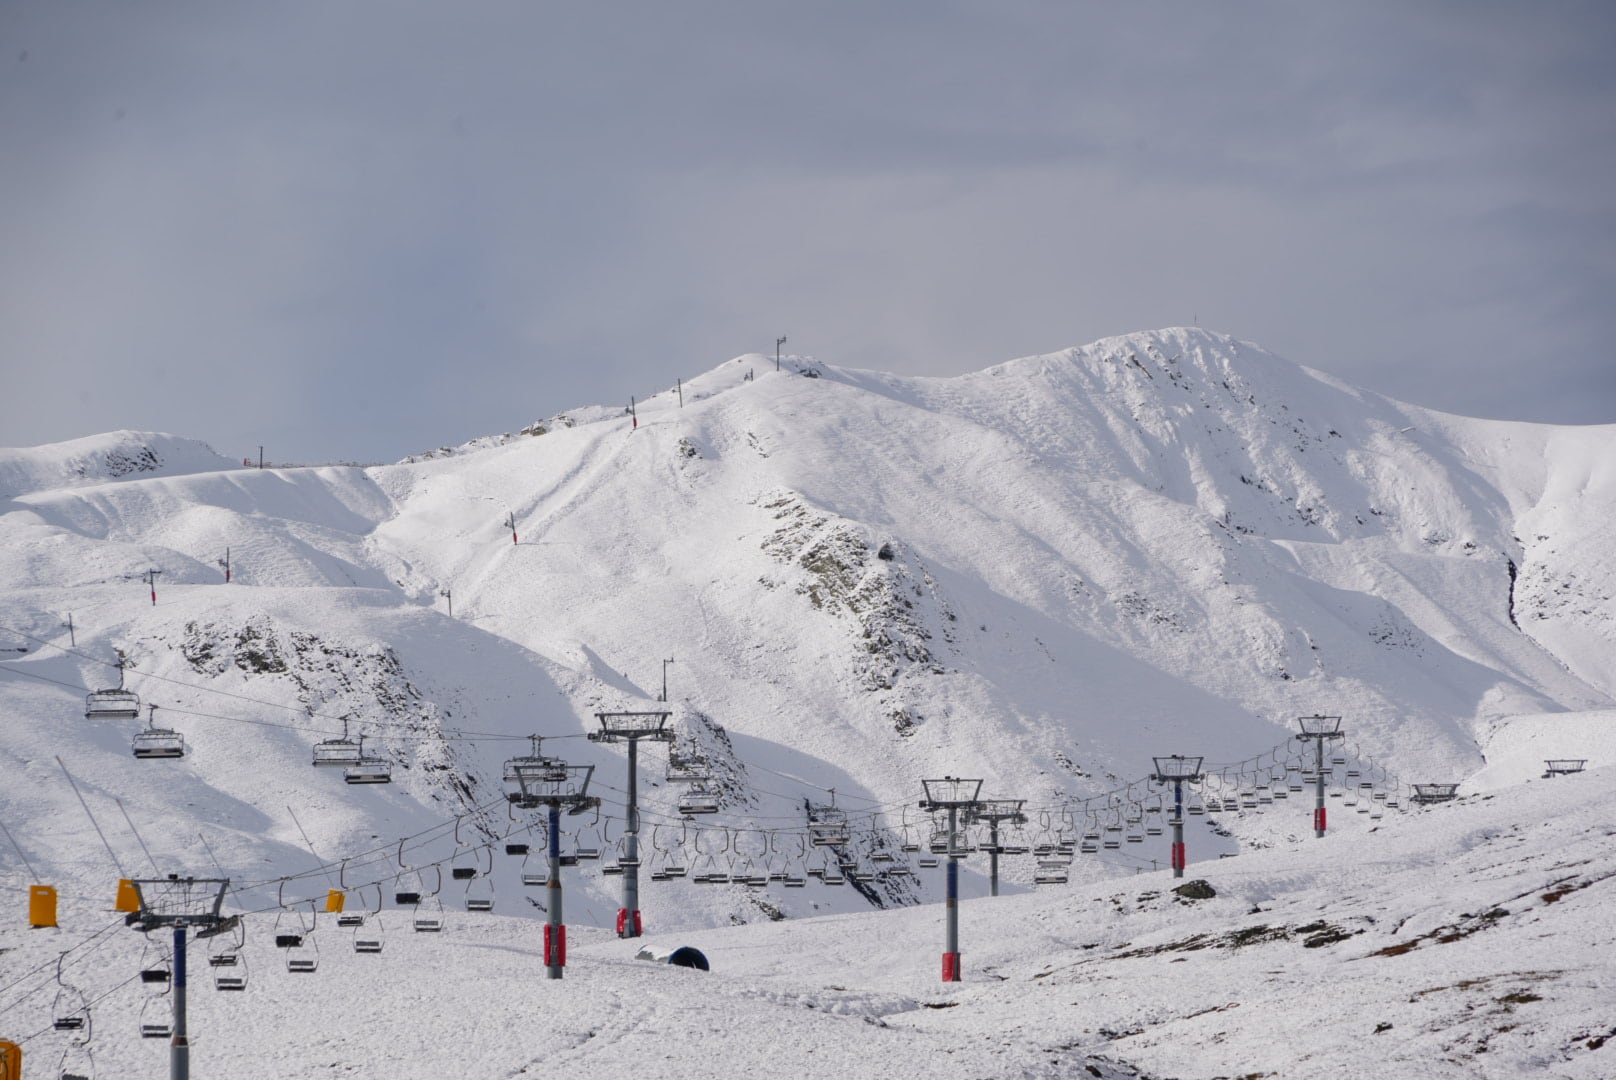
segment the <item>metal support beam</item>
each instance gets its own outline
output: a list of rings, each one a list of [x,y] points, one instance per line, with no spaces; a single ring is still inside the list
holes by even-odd
[[[549,871],[546,885],[547,917],[544,938],[544,958],[548,980],[562,979],[565,963],[565,926],[563,920],[563,899],[560,850],[560,801],[551,801],[548,806],[548,841]]]
[[[170,1067],[170,1080],[189,1080],[189,1044],[187,1024],[187,975],[186,928],[183,924],[173,927],[173,1028],[171,1040]]]
[[[671,712],[666,710],[597,712],[602,730],[588,734],[589,741],[610,743],[626,741],[628,745],[627,818],[620,861],[623,880],[623,901],[617,918],[617,932],[620,939],[641,937],[643,927],[639,901],[639,850],[638,846],[639,818],[637,795],[637,743],[644,739],[671,743],[674,735],[664,727]]]
[[[984,805],[978,798],[982,782],[978,779],[966,780],[954,777],[921,781],[927,797],[919,803],[921,809],[934,812],[946,810],[948,817],[948,839],[945,912],[945,949],[942,961],[942,982],[962,982],[958,930],[958,860],[963,856],[958,839],[958,815],[963,809],[968,816],[983,809]]]
[[[1315,804],[1313,825],[1315,838],[1323,838],[1326,832],[1327,818],[1325,795],[1324,746],[1327,741],[1344,738],[1340,729],[1341,717],[1314,715],[1298,718],[1302,733],[1296,737],[1302,741],[1312,741],[1315,746],[1316,765],[1315,770]]]

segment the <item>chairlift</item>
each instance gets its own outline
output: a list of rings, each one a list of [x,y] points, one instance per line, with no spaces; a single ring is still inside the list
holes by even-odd
[[[315,936],[311,933],[302,937],[297,945],[286,948],[286,970],[290,973],[313,973],[318,969],[319,957],[318,948]]]
[[[172,1037],[172,1023],[171,1006],[161,998],[151,998],[143,1005],[139,1020],[139,1034],[144,1039],[166,1039]]]
[[[702,783],[680,795],[677,801],[678,812],[687,817],[699,815],[717,814],[720,810],[718,793],[708,790]]]
[[[167,951],[155,942],[148,942],[143,952],[139,974],[140,981],[146,988],[159,995],[167,993],[172,983],[172,972]]]
[[[727,875],[719,872],[715,855],[708,854],[699,856],[695,867],[695,871],[690,877],[692,884],[715,884],[725,880]]]
[[[519,873],[521,882],[524,887],[544,887],[548,881],[548,855],[543,851],[534,851],[530,848],[524,855]]]
[[[72,1042],[64,1050],[58,1065],[57,1075],[60,1080],[93,1080],[95,1073],[93,1057],[89,1043],[87,1039],[83,1042]]]
[[[216,990],[226,992],[243,992],[248,986],[248,971],[244,953],[235,953],[234,963],[228,966],[212,966],[213,985]]]
[[[338,913],[336,920],[336,924],[339,928],[352,929],[362,926],[365,920],[365,912],[356,910],[346,909]],[[346,870],[347,860],[344,860],[339,870],[339,886],[345,898],[349,888],[346,881]]]
[[[133,756],[138,759],[181,759],[185,753],[185,742],[183,736],[173,729],[156,727],[155,722],[155,712],[158,706],[154,704],[148,704],[148,728],[134,735],[131,746]]]
[[[809,804],[807,827],[810,844],[821,847],[836,847],[848,844],[851,838],[846,811],[834,806],[834,791],[832,791],[832,803],[828,805]]]
[[[119,682],[116,688],[93,691],[87,695],[85,715],[86,720],[123,719],[139,719],[141,712],[141,703],[137,694],[124,688],[125,661],[120,657],[118,664]]]
[[[367,917],[354,929],[353,942],[354,953],[362,954],[374,954],[382,952],[384,937],[381,911],[384,903],[384,895],[381,885],[376,885],[376,906],[373,911],[367,912]]]
[[[58,988],[51,1010],[53,1030],[79,1032],[83,1033],[78,1038],[87,1043],[90,1036],[90,1016],[87,999],[83,992],[63,979],[63,963],[68,953],[58,955],[56,977]]]
[[[350,739],[348,735],[348,717],[342,717],[343,735],[338,738],[324,740],[314,745],[312,753],[312,766],[317,767],[337,767],[348,768],[359,765],[363,757],[362,739],[357,741]],[[310,715],[312,721],[312,709]]]
[[[354,952],[360,954],[377,954],[383,951],[384,941],[382,919],[379,910],[368,920],[360,930],[356,930],[353,941]]]
[[[384,784],[392,782],[392,764],[389,759],[374,755],[365,755],[363,751],[364,736],[360,735],[358,742],[360,753],[353,763],[345,768],[344,779],[346,783],[355,785],[376,784]]]
[[[419,896],[415,904],[412,919],[412,926],[415,931],[421,933],[437,933],[443,930],[445,923],[443,905],[438,895],[441,889],[442,876],[440,867],[432,866],[436,875],[434,887],[429,890],[424,889],[424,874],[420,875],[423,885],[424,895]]]
[[[703,783],[713,778],[705,760],[700,758],[688,759],[680,757],[674,748],[670,747],[665,774],[666,781],[673,783]]]
[[[1040,861],[1035,870],[1034,883],[1039,885],[1048,884],[1066,884],[1069,880],[1068,865],[1060,861]]]
[[[247,966],[244,952],[245,944],[245,927],[238,917],[236,921],[236,934],[232,937],[216,935],[210,945],[207,963],[211,971],[215,989],[222,991],[242,991],[247,987]]]
[[[532,753],[508,759],[505,763],[503,776],[508,802],[524,802],[530,799],[534,790],[554,787],[558,789],[568,783],[568,771],[565,762],[544,756],[541,751],[542,738],[536,734],[529,737],[532,744]]]
[[[599,829],[589,829],[586,836],[586,829],[580,828],[573,836],[573,856],[576,861],[594,861],[601,859],[601,838]]]

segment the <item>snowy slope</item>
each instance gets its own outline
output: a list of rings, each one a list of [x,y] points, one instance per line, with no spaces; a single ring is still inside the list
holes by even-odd
[[[161,704],[275,723],[313,707],[323,718],[305,730],[273,729],[279,771],[296,778],[309,741],[338,734],[336,716],[383,722],[386,695],[339,701],[313,678],[228,663],[214,671],[185,657],[188,640],[266,638],[284,653],[311,634],[337,653],[386,649],[442,727],[510,736],[580,734],[596,709],[651,701],[668,655],[676,726],[729,759],[736,824],[800,825],[803,797],[861,807],[912,802],[918,777],[970,769],[994,792],[1049,805],[1142,776],[1153,753],[1188,752],[1234,762],[1280,742],[1295,714],[1343,713],[1359,751],[1417,779],[1459,778],[1483,764],[1478,739],[1506,716],[1609,705],[1610,555],[1595,531],[1611,510],[1610,428],[1562,429],[1444,417],[1354,390],[1246,344],[1202,331],[1174,330],[1114,339],[949,380],[900,378],[793,360],[785,372],[746,356],[640,404],[637,428],[617,409],[581,409],[530,432],[391,467],[215,471],[35,491],[15,497],[5,518],[5,625],[57,641],[61,614],[72,610],[89,656],[125,649],[139,675],[223,686],[272,706],[147,693]],[[450,738],[432,751],[488,792],[508,744]],[[243,777],[201,755],[191,774],[249,805],[284,804],[284,783],[238,792]],[[43,651],[18,663],[84,686],[102,686],[111,672]],[[15,462],[76,460],[78,443],[11,454]],[[392,828],[364,816],[370,800],[341,795],[361,831]],[[538,669],[545,686],[525,702],[508,691]],[[160,567],[160,606],[150,607],[140,574]],[[234,583],[222,587],[217,561],[230,548]],[[522,543],[508,544],[505,515],[514,515]],[[207,716],[187,729],[204,750]],[[603,766],[621,753],[580,747]],[[666,789],[648,796],[671,819]],[[72,715],[65,692],[51,713]]]
[[[1608,823],[1616,805],[1609,771],[1526,785],[1388,821],[1379,831],[1236,857],[1201,868],[1213,898],[1182,900],[1162,872],[1032,896],[968,899],[960,911],[966,982],[937,983],[942,914],[937,906],[651,937],[652,949],[694,944],[712,964],[707,974],[633,959],[640,944],[576,927],[565,980],[544,980],[538,926],[528,919],[453,916],[441,935],[412,934],[394,913],[382,915],[382,954],[355,955],[349,931],[317,924],[318,971],[292,975],[272,943],[273,914],[248,919],[245,994],[214,993],[199,961],[190,1014],[195,1075],[404,1077],[569,1075],[583,1078],[753,1076],[1108,1077],[1607,1077],[1616,1071],[1616,1026],[1609,1009],[1615,868]],[[8,989],[0,998],[0,1029],[19,1036],[45,1075],[70,1049],[71,1036],[51,1032],[57,951],[94,937],[67,954],[65,985],[93,999],[95,1075],[154,1075],[165,1069],[166,1045],[134,1035],[148,998],[138,983],[119,987],[146,961],[143,938],[109,920],[104,898],[72,898],[59,932],[0,926]]]
[[[747,1072],[875,1074],[924,1054],[951,1060],[943,1075],[1064,1075],[1092,1056],[1101,1075],[1359,1075],[1357,1018],[1413,997],[1424,1019],[1374,1037],[1431,1075],[1507,1075],[1529,1064],[1600,1076],[1593,996],[1605,972],[1572,944],[1610,936],[1597,904],[1499,899],[1550,860],[1593,866],[1616,725],[1616,559],[1603,534],[1616,509],[1616,426],[1571,429],[1450,417],[1377,397],[1220,334],[1179,329],[1115,338],[953,379],[921,379],[743,356],[625,411],[597,406],[387,467],[243,469],[188,439],[124,432],[0,455],[0,649],[0,709],[0,814],[32,864],[0,845],[5,888],[54,881],[72,901],[62,935],[0,931],[0,984],[97,926],[113,878],[133,872],[221,870],[239,884],[232,907],[262,912],[341,884],[400,929],[391,894],[459,860],[492,862],[492,877],[437,890],[449,911],[491,884],[500,915],[456,922],[441,944],[398,936],[378,970],[338,945],[311,992],[264,948],[251,1018],[216,1061],[298,1054],[293,1075],[333,1060],[361,1075],[455,1072],[442,1046],[472,1046],[470,1075],[521,1075],[559,1059],[604,1076],[630,1057],[649,1075],[691,1075],[661,1044],[677,1040]],[[736,980],[691,1012],[689,975],[644,966],[608,937],[620,886],[587,863],[569,882],[568,912],[591,989],[575,999],[499,974],[532,963],[534,897],[502,843],[533,838],[531,818],[506,811],[500,766],[541,734],[546,752],[593,765],[602,812],[566,821],[563,846],[616,849],[624,827],[623,749],[586,742],[596,710],[668,708],[678,756],[710,771],[722,813],[683,820],[661,746],[640,752],[646,869],[674,858],[726,872],[835,865],[804,831],[809,803],[848,813],[847,886],[642,885],[652,933],[691,932]],[[939,872],[890,875],[900,843],[928,840],[918,780],[948,774],[984,778],[983,795],[1027,799],[1026,844],[1116,826],[1119,844],[1075,857],[1069,886],[1032,886],[1037,859],[1008,855],[990,919],[983,857],[965,863],[969,970],[1008,982],[937,990]],[[1117,880],[1165,862],[1165,839],[1144,832],[1159,794],[1140,782],[1163,753],[1201,754],[1213,764],[1188,825],[1192,870],[1220,883],[1221,899],[1190,907],[1164,901],[1159,879]],[[1328,843],[1312,844],[1293,718],[1321,711],[1345,718]],[[84,721],[83,693],[116,685],[121,655],[127,681],[189,745],[179,763],[132,760],[134,721]],[[1256,1024],[1219,1025],[1237,1000],[1291,1025],[1320,983],[1347,988],[1348,1015],[1312,1050]],[[346,734],[394,765],[393,785],[356,788],[309,764],[312,744]],[[139,992],[111,996],[104,1051],[121,1071],[154,1052],[129,1036]],[[1404,818],[1384,801],[1420,781],[1457,781],[1478,800]],[[1240,932],[1253,905],[1291,929],[1243,946],[1130,950]],[[1509,910],[1451,943],[1365,961],[1368,952],[1443,925],[1471,928],[1489,903]],[[1356,936],[1289,956],[1321,912]],[[1588,758],[1589,775],[1538,783],[1546,757]],[[1155,968],[1182,960],[1196,975],[1165,1004]],[[1546,999],[1557,1020],[1514,1034],[1509,1015]],[[286,1029],[339,1015],[344,1035],[287,1039]],[[556,1022],[540,1035],[506,1022],[537,1007]],[[60,757],[107,836],[110,857],[56,761]],[[785,1027],[794,1040],[782,1054],[760,1033]],[[603,1014],[636,1026],[607,1040]],[[1070,1001],[1095,1014],[1074,1029]],[[1074,951],[1106,962],[1045,961]],[[155,606],[142,575],[159,568]]]
[[[0,448],[0,498],[69,486],[96,484],[120,479],[191,474],[229,468],[234,464],[201,442],[165,434],[124,430],[35,448]]]

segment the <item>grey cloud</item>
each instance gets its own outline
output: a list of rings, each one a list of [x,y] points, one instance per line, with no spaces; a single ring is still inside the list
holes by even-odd
[[[617,400],[770,342],[778,332],[828,361],[946,374],[1127,330],[1200,320],[1382,392],[1457,411],[1569,421],[1616,421],[1616,389],[1598,360],[1610,352],[1616,76],[1608,63],[1614,21],[1603,5],[1407,4],[801,4],[443,5],[395,3],[13,5],[0,15],[0,36],[28,58],[0,64],[0,352],[16,393],[0,404],[0,442],[46,441],[116,426],[161,426],[225,444],[288,441],[291,455],[376,459],[515,425],[580,402]]]

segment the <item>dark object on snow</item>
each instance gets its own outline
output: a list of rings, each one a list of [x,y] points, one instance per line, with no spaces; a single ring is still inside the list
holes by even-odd
[[[661,947],[646,945],[635,955],[637,959],[706,971],[710,970],[708,960],[701,951],[689,946],[682,946],[669,951]]]
[[[1173,893],[1187,900],[1197,900],[1210,899],[1216,896],[1215,890],[1204,880],[1198,879],[1174,888]]]
[[[671,965],[697,969],[704,971],[710,970],[709,963],[704,954],[693,947],[684,946],[677,949],[669,955],[667,963]]]

